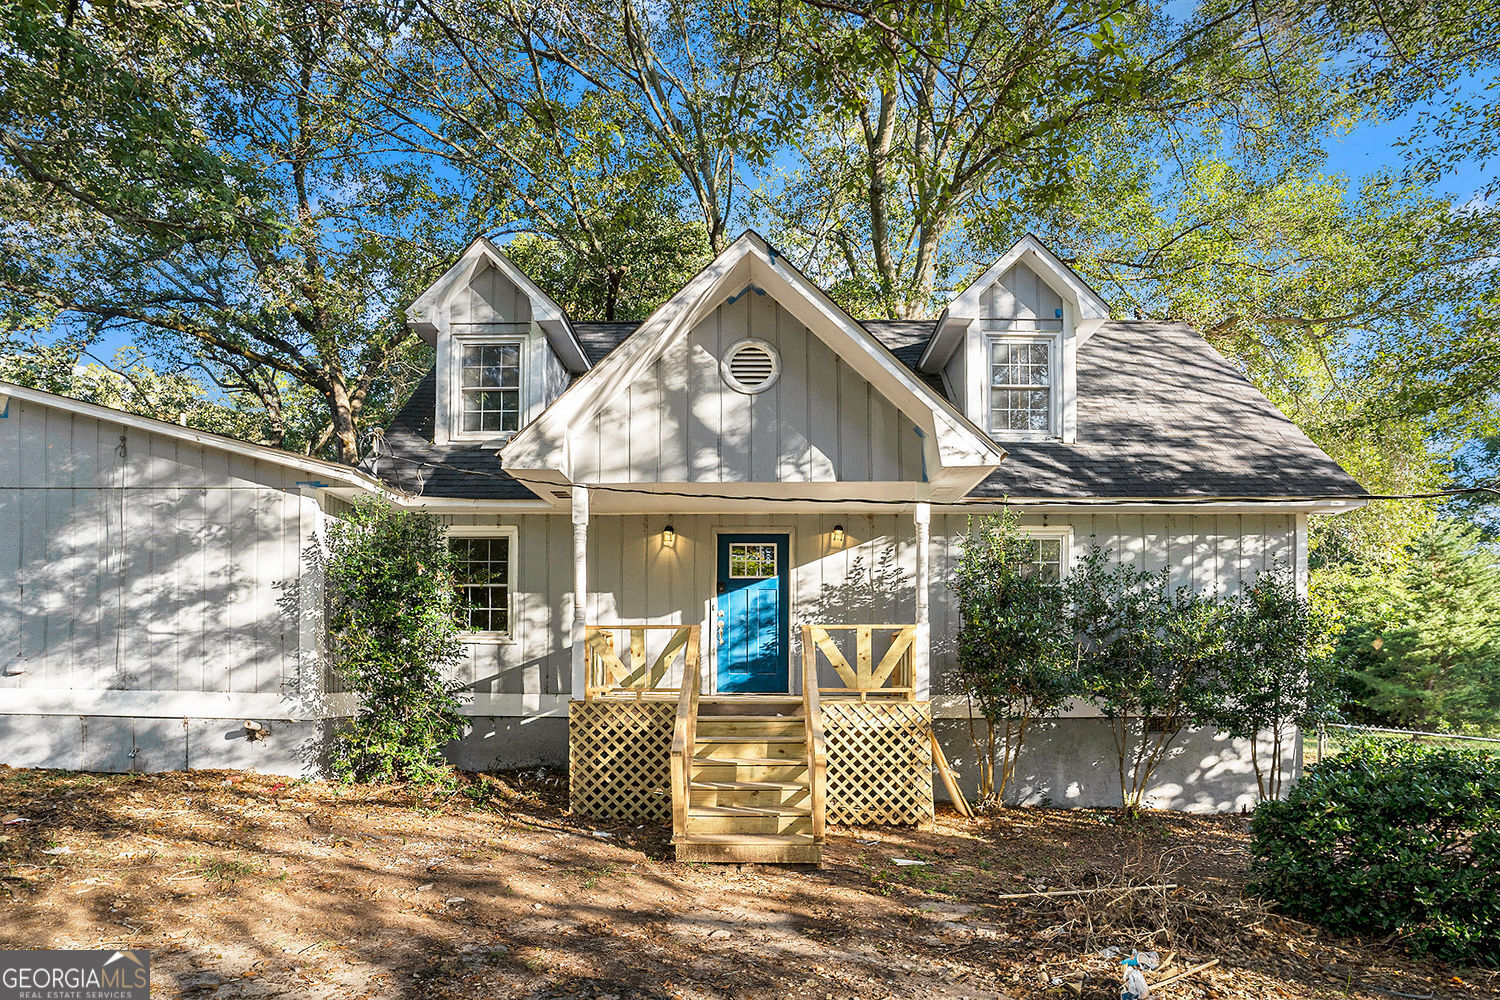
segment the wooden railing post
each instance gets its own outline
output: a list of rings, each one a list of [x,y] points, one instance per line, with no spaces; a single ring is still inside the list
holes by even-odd
[[[696,744],[696,725],[700,688],[699,626],[691,624],[688,628],[683,682],[680,688],[671,749],[670,772],[672,792],[673,842],[686,836],[687,815],[690,801],[693,757]]]
[[[826,801],[826,749],[816,662],[817,656],[810,625],[802,627],[803,665],[802,686],[806,745],[812,806],[812,832],[815,843],[823,843],[825,839]]]

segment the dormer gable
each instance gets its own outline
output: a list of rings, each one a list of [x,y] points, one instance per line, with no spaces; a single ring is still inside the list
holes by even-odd
[[[957,296],[942,313],[918,365],[921,371],[942,376],[950,396],[970,420],[996,440],[1059,439],[1067,443],[1076,439],[1076,350],[1110,315],[1103,299],[1037,239],[1029,233]]]
[[[433,436],[436,444],[461,441],[502,443],[559,397],[572,378],[589,370],[589,361],[564,310],[489,240],[482,237],[473,242],[453,265],[406,309],[408,326],[436,349],[436,385]]]

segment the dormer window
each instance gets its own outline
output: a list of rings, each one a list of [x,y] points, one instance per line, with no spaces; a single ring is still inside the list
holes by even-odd
[[[1017,434],[1044,435],[1053,434],[1054,390],[1054,374],[1057,367],[1053,358],[1055,339],[1005,336],[990,338],[989,384],[990,432],[996,435]]]
[[[463,433],[488,434],[508,434],[519,430],[521,409],[521,342],[514,341],[502,343],[466,344],[462,345],[461,388],[461,429]]]
[[[1077,356],[1081,345],[1110,318],[1108,304],[1034,236],[1026,235],[952,300],[940,317],[917,365],[922,374],[941,376],[950,398],[966,416],[998,442],[1053,438],[1067,445],[1078,441]]]

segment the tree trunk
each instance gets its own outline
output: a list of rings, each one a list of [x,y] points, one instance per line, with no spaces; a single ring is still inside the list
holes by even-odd
[[[329,407],[332,431],[330,438],[337,451],[337,461],[353,466],[359,459],[356,422],[347,387],[340,378],[331,378],[325,398]]]

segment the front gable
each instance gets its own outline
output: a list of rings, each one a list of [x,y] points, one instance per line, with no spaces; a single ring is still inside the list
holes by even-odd
[[[504,468],[549,499],[557,494],[547,487],[578,484],[710,497],[763,495],[790,499],[909,500],[958,499],[997,466],[1004,454],[757,236],[746,233],[501,451]],[[747,340],[753,350],[735,355]]]
[[[923,481],[923,440],[915,419],[882,394],[781,305],[756,285],[746,285],[693,326],[686,336],[671,341],[639,377],[609,397],[590,419],[574,424],[567,435],[575,483],[829,483],[851,481],[919,483]],[[747,341],[761,363],[743,369],[752,380],[764,378],[764,388],[751,382],[732,385],[724,370],[733,349]]]

